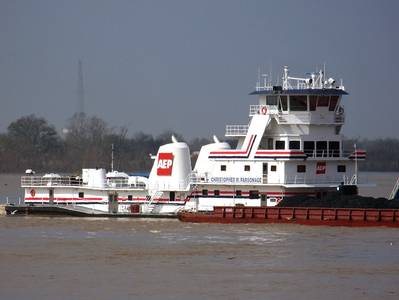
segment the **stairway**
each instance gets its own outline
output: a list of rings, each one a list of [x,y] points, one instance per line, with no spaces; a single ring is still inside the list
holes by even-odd
[[[398,192],[399,188],[399,176],[396,181],[395,185],[388,199],[391,200],[399,200],[399,196]]]
[[[160,198],[163,194],[163,191],[156,191],[149,195],[148,200],[149,201],[146,206],[147,206],[147,212],[149,213],[153,213],[156,206],[156,199]]]

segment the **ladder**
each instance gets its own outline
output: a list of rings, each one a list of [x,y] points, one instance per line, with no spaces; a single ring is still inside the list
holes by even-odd
[[[356,183],[356,186],[358,181],[357,174],[354,174],[351,179],[349,183],[351,185],[355,185]]]
[[[156,206],[155,199],[158,199],[161,195],[162,197],[163,191],[156,191],[151,194],[147,196],[147,200],[150,202],[147,203],[148,213],[153,213],[154,210]]]
[[[388,199],[391,200],[398,199],[399,201],[398,196],[399,184],[399,177],[398,177],[395,184],[393,189],[390,194]]]

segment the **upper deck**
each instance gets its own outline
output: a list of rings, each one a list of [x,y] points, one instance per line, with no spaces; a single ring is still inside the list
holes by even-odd
[[[263,75],[265,81],[261,82],[260,78],[259,78],[254,91],[249,95],[274,95],[278,94],[289,95],[303,95],[330,96],[334,95],[337,96],[349,94],[345,90],[342,82],[337,86],[335,78],[326,78],[325,73],[321,70],[317,73],[310,73],[310,77],[304,78],[289,76],[289,70],[287,66],[284,67],[282,81],[282,85],[272,85],[270,81],[267,81],[267,75]]]

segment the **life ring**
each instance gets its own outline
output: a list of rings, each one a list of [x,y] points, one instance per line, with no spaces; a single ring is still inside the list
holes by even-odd
[[[30,191],[30,195],[33,197],[35,197],[35,195],[36,193],[34,189],[33,189]]]
[[[262,106],[261,109],[261,114],[266,115],[267,111],[267,107],[266,106]]]

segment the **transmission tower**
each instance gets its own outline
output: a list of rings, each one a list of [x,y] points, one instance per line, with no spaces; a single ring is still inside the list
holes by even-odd
[[[78,104],[77,109],[77,113],[80,114],[84,114],[85,112],[84,90],[83,73],[83,67],[82,62],[80,59],[78,62],[78,75],[77,92]]]

